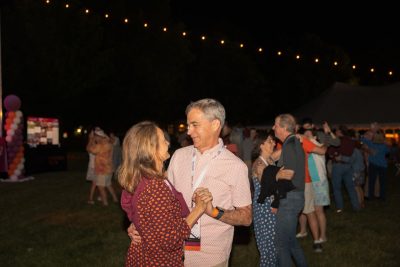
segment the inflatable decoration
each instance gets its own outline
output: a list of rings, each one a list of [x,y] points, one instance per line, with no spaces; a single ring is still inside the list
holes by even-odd
[[[25,162],[24,154],[23,135],[24,121],[22,112],[19,109],[21,105],[21,102],[18,96],[14,95],[8,95],[4,100],[4,106],[6,110],[5,119],[5,123],[4,127],[6,132],[5,138],[7,147],[8,175],[11,181],[17,181],[22,180],[25,176],[24,162]]]

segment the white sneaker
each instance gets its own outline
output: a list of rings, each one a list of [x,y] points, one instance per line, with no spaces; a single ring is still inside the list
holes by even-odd
[[[321,238],[319,239],[314,241],[314,243],[322,244],[323,243],[327,242],[327,239],[323,239]]]
[[[307,236],[308,234],[307,232],[301,233],[300,231],[297,235],[296,233],[296,238],[303,238]]]

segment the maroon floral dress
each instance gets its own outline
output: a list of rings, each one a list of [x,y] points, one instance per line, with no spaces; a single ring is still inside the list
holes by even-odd
[[[164,180],[156,179],[142,179],[135,191],[132,202],[135,216],[134,223],[143,241],[138,245],[131,244],[128,250],[125,266],[170,266],[183,266],[183,258],[184,252],[183,250],[184,240],[189,237],[190,231],[189,227],[184,217],[182,212],[183,208],[176,196],[176,191],[172,186],[167,184]]]

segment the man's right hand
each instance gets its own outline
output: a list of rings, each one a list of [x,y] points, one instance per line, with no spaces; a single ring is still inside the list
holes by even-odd
[[[138,245],[141,241],[141,238],[138,231],[136,229],[135,225],[132,223],[131,223],[127,230],[128,236],[130,237],[131,241],[134,245]]]
[[[294,171],[293,170],[285,169],[284,170],[284,166],[282,166],[276,175],[276,180],[281,179],[290,180],[292,179],[294,175]]]

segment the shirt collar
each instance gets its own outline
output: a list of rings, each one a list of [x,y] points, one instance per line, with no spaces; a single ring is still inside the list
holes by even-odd
[[[218,151],[225,147],[222,139],[220,137],[218,140],[218,144],[211,148],[205,151],[201,154],[199,150],[198,149],[194,147],[194,149],[196,153],[196,155],[209,155],[213,156],[217,155]]]

